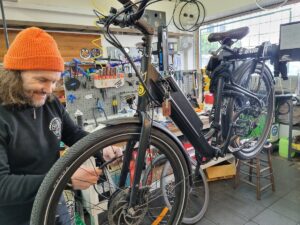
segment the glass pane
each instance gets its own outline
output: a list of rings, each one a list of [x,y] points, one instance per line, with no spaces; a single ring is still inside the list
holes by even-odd
[[[210,43],[206,40],[209,34],[215,32],[221,32],[226,31],[244,26],[248,26],[250,30],[249,34],[240,41],[234,46],[249,47],[254,47],[260,44],[265,41],[269,41],[273,44],[279,43],[279,38],[280,24],[287,23],[293,21],[300,21],[300,3],[294,3],[296,4],[287,5],[279,9],[266,11],[260,11],[256,13],[227,20],[216,23],[211,24],[204,26],[200,30],[200,65],[202,69],[208,61],[210,56],[209,52],[212,50],[215,50],[220,46],[219,43]],[[294,74],[295,69],[292,70]]]

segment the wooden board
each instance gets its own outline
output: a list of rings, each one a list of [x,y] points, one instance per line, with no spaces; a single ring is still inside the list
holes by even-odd
[[[56,41],[58,45],[60,51],[65,61],[66,62],[70,61],[74,58],[79,58],[81,61],[80,56],[80,51],[82,48],[86,48],[90,50],[93,48],[98,48],[91,42],[94,40],[101,37],[98,35],[90,34],[70,33],[54,32],[50,32],[48,33],[52,35]],[[7,50],[6,49],[4,34],[3,29],[0,29],[0,62],[3,62],[3,58]],[[11,43],[14,39],[16,35],[21,31],[19,30],[10,30],[8,31],[9,37],[9,42]],[[101,46],[101,40],[95,42]]]

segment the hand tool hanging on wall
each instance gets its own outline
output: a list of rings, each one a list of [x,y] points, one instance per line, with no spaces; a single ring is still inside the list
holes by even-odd
[[[77,76],[80,74],[83,74],[81,75],[85,76],[87,75],[85,71],[80,67],[81,63],[81,61],[79,59],[75,58],[73,58],[71,62],[70,66],[74,74]]]
[[[118,104],[116,96],[113,96],[112,101],[112,106],[113,114],[118,114]]]
[[[96,119],[95,111],[97,111],[101,114],[100,115],[103,113],[107,121],[107,115],[104,109],[103,104],[98,97],[96,100],[96,107],[92,108],[93,117],[95,122],[96,126],[98,126],[97,117]]]
[[[107,121],[107,117],[104,107],[104,103],[101,101],[100,100],[98,97],[97,102],[97,110],[101,113],[102,111]]]
[[[95,73],[96,71],[96,69],[94,68],[89,68],[86,70],[86,74],[85,79],[86,80],[82,81],[81,82],[83,88],[86,89],[94,88],[93,85],[90,85],[91,79],[91,73]]]
[[[77,99],[75,95],[71,94],[70,93],[67,97],[67,101],[72,104],[72,102],[73,104],[76,99]]]
[[[70,77],[66,79],[65,84],[67,90],[73,90],[73,91],[77,90],[80,86],[80,82],[77,78],[80,72],[83,76],[87,76],[86,72],[79,66],[81,63],[79,59],[74,58],[71,62],[66,65],[70,67]],[[73,78],[72,76],[73,74]]]
[[[71,90],[76,91],[80,86],[80,82],[77,78],[73,77],[68,77],[67,79],[66,77],[65,86],[67,90]]]
[[[132,105],[134,104],[134,101],[136,98],[134,94],[130,95],[125,96],[126,103],[128,104],[130,109],[133,109]]]

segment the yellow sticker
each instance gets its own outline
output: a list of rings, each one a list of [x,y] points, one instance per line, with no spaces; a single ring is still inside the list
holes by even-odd
[[[143,96],[145,93],[146,92],[144,86],[140,83],[138,87],[138,94],[139,96]]]

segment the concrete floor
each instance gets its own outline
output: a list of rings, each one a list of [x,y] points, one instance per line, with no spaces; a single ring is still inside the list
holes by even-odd
[[[204,218],[196,225],[258,225],[300,225],[300,157],[296,158],[292,162],[278,156],[272,156],[273,167],[274,171],[276,192],[272,192],[271,188],[269,188],[262,193],[261,200],[256,200],[256,193],[255,188],[242,182],[237,189],[233,189],[233,180],[226,180],[210,182],[210,201],[208,209]]]

